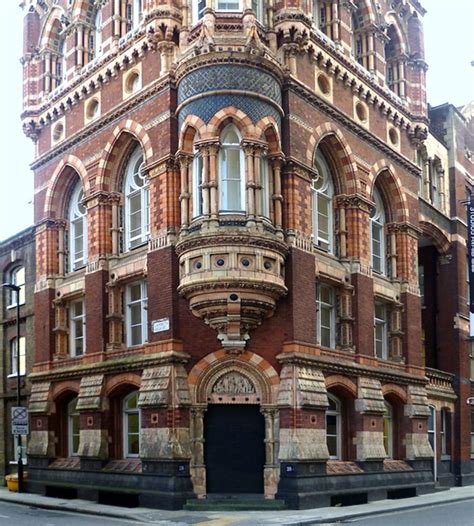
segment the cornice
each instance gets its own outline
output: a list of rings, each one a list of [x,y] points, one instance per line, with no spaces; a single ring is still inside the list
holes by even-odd
[[[358,137],[366,141],[406,170],[413,175],[419,176],[419,167],[414,163],[388,146],[380,139],[346,115],[340,110],[326,102],[315,93],[294,78],[288,78],[285,87],[300,96],[305,102],[318,109],[336,121]]]
[[[348,361],[343,363],[334,361],[333,357],[317,356],[304,353],[294,352],[285,352],[277,355],[276,358],[282,364],[286,363],[291,364],[307,366],[316,366],[322,370],[337,373],[359,377],[362,376],[367,376],[378,379],[385,382],[390,382],[401,383],[407,385],[419,384],[424,386],[428,383],[428,379],[424,376],[413,375],[403,372],[397,372],[368,365],[363,365]]]
[[[71,367],[58,368],[45,372],[33,373],[29,375],[29,379],[34,382],[45,381],[60,380],[81,377],[85,375],[100,374],[108,374],[132,371],[154,366],[173,363],[180,364],[185,364],[189,361],[190,357],[189,353],[178,351],[165,351],[152,354],[143,354],[128,356],[126,358],[116,359],[89,364],[83,364]]]
[[[141,92],[126,102],[122,102],[113,110],[87,127],[83,128],[73,136],[66,139],[57,146],[51,149],[46,153],[31,164],[31,169],[35,170],[41,167],[58,156],[63,154],[72,147],[90,139],[94,133],[102,131],[106,126],[110,126],[118,121],[125,115],[129,114],[132,109],[136,109],[143,105],[152,101],[168,89],[173,88],[171,77],[167,76],[155,84],[148,89]]]

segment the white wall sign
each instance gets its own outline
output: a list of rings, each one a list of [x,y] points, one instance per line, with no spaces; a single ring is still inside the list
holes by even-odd
[[[164,319],[154,320],[151,323],[152,332],[155,333],[163,332],[169,330],[170,326],[170,323],[169,318],[162,318]]]
[[[29,430],[28,427],[28,412],[27,408],[15,406],[11,408],[12,434],[17,435],[28,435]]]

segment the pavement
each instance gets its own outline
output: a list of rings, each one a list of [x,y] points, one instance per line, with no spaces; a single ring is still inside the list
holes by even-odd
[[[65,500],[26,493],[21,494],[9,492],[6,488],[0,488],[0,501],[24,505],[32,507],[106,517],[145,524],[152,524],[162,526],[185,526],[189,525],[200,526],[249,526],[262,525],[296,526],[339,523],[344,521],[415,509],[468,500],[474,500],[474,486],[467,486],[453,488],[421,496],[396,500],[384,500],[356,506],[319,508],[308,510],[298,510],[217,512],[201,511],[197,512],[181,510],[176,511],[158,510],[147,508],[128,508],[98,504],[94,502],[78,499]]]

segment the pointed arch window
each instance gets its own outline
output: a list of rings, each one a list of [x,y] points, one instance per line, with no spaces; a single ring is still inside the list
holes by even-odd
[[[245,187],[244,158],[243,151],[240,144],[241,138],[235,125],[229,125],[223,131],[221,135],[221,146],[219,154],[219,166],[220,208],[221,212],[241,212],[245,211]]]
[[[67,409],[68,433],[68,456],[77,456],[79,451],[80,433],[80,415],[77,409],[78,398],[76,397],[68,404]]]
[[[139,456],[140,450],[140,411],[138,405],[138,391],[134,391],[126,396],[123,401],[123,409],[122,413],[123,427],[123,452],[125,458],[135,458]]]
[[[379,274],[385,274],[386,270],[385,251],[385,229],[386,217],[383,202],[380,193],[375,186],[373,198],[375,203],[375,206],[371,214],[371,241],[372,267],[373,271]]]
[[[130,250],[147,242],[149,235],[149,182],[144,169],[144,161],[141,147],[137,146],[133,151],[125,167],[125,171],[124,175],[125,181],[124,185],[125,203],[125,244],[126,250]]]
[[[328,393],[328,401],[329,405],[326,411],[326,431],[327,443],[330,459],[342,459],[342,441],[341,418],[341,402],[334,396]]]
[[[84,197],[81,182],[77,182],[71,197],[69,209],[69,270],[74,271],[84,266],[87,262],[87,223],[86,208],[83,202]]]
[[[312,184],[312,221],[313,237],[315,245],[329,252],[333,252],[333,205],[332,201],[334,193],[333,183],[331,173],[327,162],[319,149],[315,155],[314,167],[318,173],[318,177],[313,179]]]
[[[393,408],[389,403],[385,401],[385,407],[383,417],[383,437],[385,450],[388,458],[393,458],[393,454],[394,449],[393,444]]]

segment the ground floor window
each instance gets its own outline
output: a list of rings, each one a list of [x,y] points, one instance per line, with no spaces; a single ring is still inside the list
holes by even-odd
[[[328,394],[328,398],[329,406],[326,412],[326,428],[327,446],[329,451],[330,459],[342,459],[341,450],[342,437],[341,434],[341,403],[336,397]]]
[[[124,443],[123,445],[125,458],[133,458],[139,456],[140,448],[140,412],[138,406],[138,391],[134,391],[125,397],[123,401],[123,435]]]

